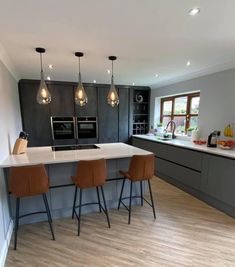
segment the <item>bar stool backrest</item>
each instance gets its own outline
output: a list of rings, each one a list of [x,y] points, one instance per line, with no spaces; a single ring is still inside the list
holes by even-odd
[[[129,173],[131,181],[132,180],[137,180],[135,181],[146,180],[151,179],[154,175],[154,154],[150,154],[148,155],[134,155],[131,160],[128,173]]]
[[[86,161],[82,160],[78,162],[76,175],[73,179],[76,185],[77,185],[81,188],[87,188],[100,186],[104,184],[107,177],[106,164],[106,160],[104,159],[99,159],[97,160],[92,160]]]
[[[48,191],[49,185],[49,181],[47,173],[44,165],[43,164],[40,164],[36,165],[27,166],[19,167],[11,167],[10,169],[9,182],[9,189],[12,194],[16,197],[20,197],[31,196],[45,193]]]

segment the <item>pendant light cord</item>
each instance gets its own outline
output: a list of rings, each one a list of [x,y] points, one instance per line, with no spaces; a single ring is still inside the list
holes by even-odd
[[[113,59],[112,61],[112,77],[113,75]]]
[[[42,67],[42,53],[40,53],[40,60],[41,72],[43,72]]]
[[[78,76],[78,81],[80,85],[81,83],[81,78],[80,65],[80,57],[78,57],[78,71],[79,69]]]

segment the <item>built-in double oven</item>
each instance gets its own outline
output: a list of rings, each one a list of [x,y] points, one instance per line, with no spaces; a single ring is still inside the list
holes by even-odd
[[[92,142],[97,142],[98,140],[98,132],[97,119],[96,117],[92,117],[86,116],[88,117],[51,117],[51,121],[52,137],[54,143],[56,144],[79,143],[89,143],[89,139]]]

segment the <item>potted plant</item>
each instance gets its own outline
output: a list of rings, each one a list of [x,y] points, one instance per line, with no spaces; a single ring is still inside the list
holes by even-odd
[[[191,136],[193,131],[197,130],[197,127],[191,127],[187,128],[187,135],[190,136]]]

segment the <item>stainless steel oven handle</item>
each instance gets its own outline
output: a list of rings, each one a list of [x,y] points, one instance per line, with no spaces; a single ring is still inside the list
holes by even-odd
[[[52,123],[74,123],[74,121],[52,121]]]
[[[96,121],[78,121],[78,123],[96,123]]]

